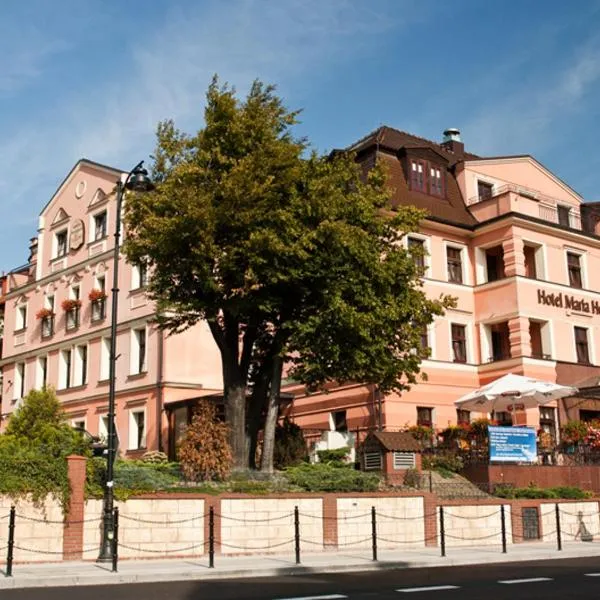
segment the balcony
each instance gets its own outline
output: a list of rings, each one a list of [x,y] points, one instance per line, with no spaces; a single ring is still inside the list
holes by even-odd
[[[468,198],[467,203],[471,208],[477,218],[481,221],[510,212],[516,212],[536,217],[548,222],[570,227],[570,228],[581,230],[582,226],[581,214],[578,208],[566,205],[562,200],[546,195],[537,190],[514,184],[508,184],[500,186],[495,186],[489,194],[473,196]]]

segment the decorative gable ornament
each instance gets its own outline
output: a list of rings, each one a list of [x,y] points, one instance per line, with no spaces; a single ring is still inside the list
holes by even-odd
[[[73,222],[71,227],[70,242],[70,249],[74,251],[78,250],[83,245],[85,237],[85,226],[83,220],[79,219]]]
[[[60,208],[56,214],[52,222],[52,225],[55,225],[67,220],[69,217],[68,213],[62,208]]]
[[[108,197],[106,193],[100,188],[98,188],[94,194],[88,206],[90,207],[99,204],[103,203],[107,198]]]

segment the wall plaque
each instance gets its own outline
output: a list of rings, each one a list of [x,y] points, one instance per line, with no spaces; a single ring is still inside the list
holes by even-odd
[[[75,220],[71,228],[70,239],[70,249],[74,251],[79,249],[83,245],[85,236],[85,230],[84,221],[80,220]]]

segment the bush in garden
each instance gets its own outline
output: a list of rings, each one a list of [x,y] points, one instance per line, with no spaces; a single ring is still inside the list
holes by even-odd
[[[349,447],[342,447],[342,448],[322,450],[317,451],[317,455],[320,463],[325,463],[330,464],[333,466],[343,466],[348,465],[350,449]]]
[[[571,445],[577,444],[584,441],[588,434],[589,428],[587,423],[577,420],[571,420],[561,426],[561,438],[564,443]]]
[[[424,455],[422,459],[422,468],[425,470],[433,470],[448,473],[457,473],[461,471],[464,465],[463,460],[457,453],[449,451],[445,451],[429,455]]]
[[[228,425],[217,420],[215,404],[205,399],[198,404],[191,422],[181,442],[179,450],[179,458],[184,475],[191,481],[222,481],[230,474],[232,463],[232,454],[228,438]]]
[[[376,491],[379,487],[381,481],[380,476],[374,473],[367,473],[356,470],[350,466],[337,467],[330,464],[316,463],[318,464],[305,464],[287,469],[284,474],[288,482],[306,491],[319,492],[363,492]]]
[[[301,428],[296,424],[286,418],[281,425],[277,426],[275,432],[274,457],[274,464],[275,468],[280,470],[290,466],[294,466],[304,461],[307,457],[307,452],[306,443]]]
[[[409,468],[404,475],[403,484],[408,487],[415,488],[420,488],[421,484],[421,473],[415,468]]]

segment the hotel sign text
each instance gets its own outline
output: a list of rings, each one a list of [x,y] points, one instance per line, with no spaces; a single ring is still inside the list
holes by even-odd
[[[591,301],[576,298],[575,296],[561,293],[550,293],[543,290],[538,290],[537,293],[538,304],[571,310],[584,313],[600,315],[600,301],[593,300]]]

